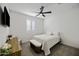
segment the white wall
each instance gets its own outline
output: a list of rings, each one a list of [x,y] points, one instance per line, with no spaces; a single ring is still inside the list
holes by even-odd
[[[27,16],[20,14],[19,14],[13,11],[8,12],[10,13],[10,34],[14,35],[18,37],[24,41],[26,41],[25,38],[27,39],[26,36],[27,38],[26,31],[25,33],[26,30],[26,26],[25,28],[26,23],[25,25],[26,19],[25,21],[26,17]]]
[[[78,44],[79,40],[79,6],[78,8],[79,4],[54,4],[56,5],[52,5],[48,8],[51,9],[52,9],[53,12],[52,13],[50,16],[46,17],[45,22],[45,26],[46,30],[44,31],[49,32],[55,32],[53,31],[57,32],[60,32],[61,33],[62,43],[66,44],[67,45],[73,46],[74,47],[79,48],[79,42]]]
[[[43,22],[43,19],[34,17],[32,16],[26,15],[20,12],[14,11],[15,10],[11,10],[9,11],[10,15],[10,34],[14,35],[20,38],[21,39],[23,43],[29,41],[27,40],[32,39],[32,32],[31,31],[29,32],[25,29],[27,29],[26,24],[26,20],[35,20],[36,22],[36,26],[37,24],[36,29],[34,34],[44,33],[43,32],[43,27],[44,29],[43,24],[44,23],[39,22],[42,20]],[[39,23],[39,24],[38,25],[38,23]]]
[[[4,27],[0,25],[0,47],[6,42],[8,34],[9,34],[9,28],[8,27]]]

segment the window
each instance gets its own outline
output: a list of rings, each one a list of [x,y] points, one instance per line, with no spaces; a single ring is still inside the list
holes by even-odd
[[[26,24],[27,28],[26,26],[28,32],[29,31],[31,30],[31,20],[26,20]]]
[[[26,20],[26,24],[27,28],[26,26],[27,31],[34,31],[35,29],[35,21],[30,20]]]
[[[36,30],[35,29],[35,21],[32,21],[32,31]]]

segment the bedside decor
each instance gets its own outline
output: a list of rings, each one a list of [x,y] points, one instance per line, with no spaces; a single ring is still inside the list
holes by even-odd
[[[7,43],[6,43],[1,47],[0,51],[0,55],[5,56],[6,56],[11,54],[11,50],[9,49],[11,49],[11,45]]]

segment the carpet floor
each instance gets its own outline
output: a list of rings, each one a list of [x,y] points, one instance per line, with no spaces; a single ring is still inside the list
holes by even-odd
[[[56,45],[50,49],[51,53],[47,56],[79,56],[79,49],[75,48],[65,45],[64,45],[60,43]],[[44,52],[39,53],[39,54],[34,51],[30,46],[30,43],[28,42],[23,44],[22,45],[22,51],[21,55],[24,56],[44,56]]]

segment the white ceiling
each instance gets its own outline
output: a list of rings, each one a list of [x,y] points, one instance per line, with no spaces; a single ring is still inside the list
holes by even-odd
[[[31,14],[29,15],[35,16],[37,14],[34,12],[37,12],[41,10],[39,9],[41,6],[45,6],[44,12],[45,11],[47,11],[45,10],[49,8],[46,8],[52,4],[55,4],[53,3],[4,3],[0,5],[2,6],[2,8],[5,6],[7,6],[8,10],[10,7],[10,9],[21,12],[27,14]]]
[[[0,5],[2,6],[2,10],[5,5],[8,9],[11,9],[15,11],[22,12],[20,13],[28,14],[32,16],[36,16],[38,14],[35,12],[39,12],[40,11],[40,7],[43,6],[45,6],[44,11],[52,11],[52,14],[47,14],[45,15],[49,15],[49,16],[55,13],[56,10],[55,9],[58,8],[57,10],[59,11],[63,11],[68,9],[69,8],[73,8],[71,7],[77,8],[78,7],[79,9],[79,4],[75,3],[69,3],[71,4],[64,3],[66,4],[62,3],[1,3]],[[61,9],[61,7],[62,7],[62,8]],[[59,10],[59,9],[60,9],[61,10]]]

